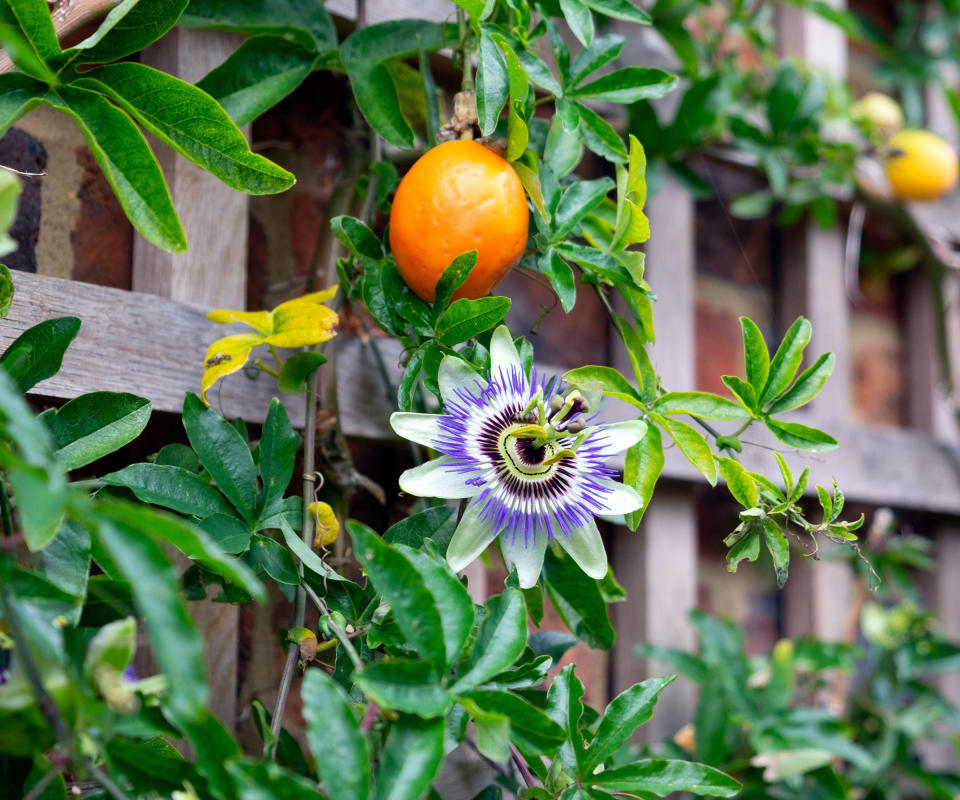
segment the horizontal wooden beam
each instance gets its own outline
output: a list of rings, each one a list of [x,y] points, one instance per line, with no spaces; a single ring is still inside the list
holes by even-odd
[[[130,391],[149,398],[157,411],[179,412],[186,391],[199,391],[206,346],[228,330],[205,319],[206,308],[157,297],[15,271],[15,298],[8,317],[0,322],[0,349],[4,349],[26,328],[51,317],[73,315],[84,321],[79,335],[67,353],[60,373],[35,387],[35,396],[66,399],[95,390]],[[826,485],[836,475],[849,500],[960,515],[960,455],[955,448],[916,431],[824,422],[797,417],[832,432],[841,444],[833,454],[799,454],[795,460],[811,466],[812,480]],[[341,421],[348,436],[384,440],[394,438],[387,419],[393,410],[380,379],[372,347],[346,334],[338,339],[339,400]],[[227,378],[210,394],[213,405],[228,417],[241,416],[253,424],[263,421],[270,398],[278,394],[273,379],[261,373],[251,376],[241,372]],[[770,448],[776,443],[751,430],[745,437],[763,447],[746,447],[742,459],[748,468],[769,473],[776,470]],[[696,481],[701,478],[675,448],[667,449],[664,477],[682,481]],[[376,339],[395,386],[401,374],[401,346],[395,339]],[[300,426],[304,413],[303,396],[283,397],[296,425]]]
[[[38,384],[31,393],[39,397],[66,399],[91,391],[127,391],[149,398],[156,410],[168,412],[180,411],[186,391],[199,393],[205,353],[209,344],[237,328],[226,329],[205,319],[208,308],[150,295],[14,271],[15,296],[8,317],[0,321],[0,350],[5,348],[26,329],[52,317],[75,316],[82,320],[81,330],[64,357],[62,368],[55,376]],[[223,382],[222,390],[215,388],[210,394],[211,403],[227,417],[241,416],[254,424],[263,421],[271,397],[277,395],[275,380],[260,371],[250,376],[241,371]],[[293,420],[303,420],[304,404],[301,397],[284,398]]]

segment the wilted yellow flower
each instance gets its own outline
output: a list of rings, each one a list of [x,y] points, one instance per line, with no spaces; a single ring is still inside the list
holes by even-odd
[[[326,290],[316,292],[282,303],[272,311],[247,311],[218,309],[208,313],[208,320],[224,324],[238,322],[248,325],[257,332],[235,334],[219,339],[208,348],[205,358],[205,368],[201,385],[201,397],[207,405],[206,392],[221,378],[240,370],[248,361],[252,350],[261,345],[286,348],[296,348],[319,344],[333,338],[338,320],[337,313],[323,304],[334,297],[338,289],[336,285]]]
[[[308,505],[308,511],[313,517],[316,527],[316,533],[313,546],[328,546],[335,542],[339,534],[339,522],[331,506],[325,502],[316,501]]]

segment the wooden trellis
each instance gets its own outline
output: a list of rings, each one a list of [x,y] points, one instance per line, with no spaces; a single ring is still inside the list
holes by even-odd
[[[151,399],[157,411],[178,412],[186,390],[198,391],[205,348],[223,330],[204,319],[210,307],[242,307],[245,300],[247,200],[167,150],[165,168],[191,243],[190,252],[179,256],[163,253],[136,239],[132,292],[15,272],[16,297],[9,316],[0,325],[0,349],[31,325],[49,317],[70,314],[83,318],[83,330],[65,358],[62,372],[34,388],[36,397],[61,399],[96,390],[131,390]],[[836,372],[811,411],[810,423],[830,430],[840,442],[839,450],[811,462],[811,486],[839,477],[850,501],[940,513],[943,521],[937,532],[938,581],[933,593],[947,632],[960,637],[960,587],[953,575],[960,571],[960,470],[956,459],[960,435],[936,379],[931,312],[926,287],[917,281],[908,304],[907,343],[911,368],[910,429],[873,429],[850,421],[849,313],[842,283],[843,234],[809,227],[798,232],[783,266],[781,319],[804,313],[813,322],[812,352],[836,351]],[[618,533],[612,546],[614,567],[631,600],[615,608],[618,642],[611,657],[612,692],[646,676],[646,667],[632,652],[637,641],[690,648],[695,642],[685,614],[697,604],[698,529],[692,487],[703,480],[675,449],[669,450],[662,483],[638,534]],[[693,199],[677,184],[668,183],[648,204],[653,234],[646,251],[649,277],[657,291],[655,364],[671,390],[694,388],[695,228]],[[390,412],[369,347],[347,336],[338,346],[341,421],[348,436],[385,440],[393,437],[386,420]],[[843,566],[821,563],[812,569],[797,569],[787,586],[787,631],[837,638],[850,583]],[[199,617],[208,638],[208,667],[216,691],[213,709],[226,720],[236,719],[236,669],[237,608],[201,603]],[[223,34],[177,30],[144,55],[145,61],[193,81],[235,48],[236,38]],[[845,42],[838,30],[809,15],[784,8],[781,30],[786,49],[839,76],[845,72]],[[262,422],[273,382],[239,373],[228,379],[213,402],[227,415]],[[691,718],[693,690],[681,688],[666,695],[654,720],[654,736],[671,733]],[[768,471],[772,462],[764,451],[751,449],[743,454],[747,467]],[[394,341],[381,344],[397,379],[399,353]],[[302,399],[287,400],[293,420],[303,420]],[[951,307],[953,331],[960,331],[960,313],[956,296]],[[630,370],[624,353],[613,354],[613,365]],[[960,684],[948,688],[960,700]]]

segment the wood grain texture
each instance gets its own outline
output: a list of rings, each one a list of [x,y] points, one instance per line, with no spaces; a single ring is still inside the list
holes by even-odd
[[[801,314],[811,321],[813,332],[805,357],[804,367],[822,353],[830,351],[837,357],[834,371],[824,388],[806,409],[828,422],[824,427],[832,431],[850,421],[852,408],[850,309],[844,284],[844,232],[842,226],[826,231],[809,220],[795,229],[784,232],[783,261],[781,267],[780,326],[783,331]],[[811,568],[809,564],[794,565],[786,596],[787,635],[811,634],[828,640],[842,638],[844,617],[835,610],[847,607],[853,591],[853,574],[844,563],[822,562]],[[796,56],[836,78],[846,78],[848,66],[847,39],[841,30],[808,11],[785,7],[778,9],[778,35],[783,56]],[[872,472],[885,469],[884,457],[878,452],[876,460],[863,463],[867,492],[874,483]],[[850,473],[839,467],[834,474],[841,480],[844,491],[849,491]],[[833,459],[846,459],[852,455],[842,443]],[[829,487],[828,481],[819,469],[813,480]],[[830,5],[844,9],[845,0],[831,0]]]
[[[150,399],[157,411],[176,412],[182,409],[185,391],[199,392],[205,352],[211,342],[236,328],[217,325],[205,319],[207,308],[143,294],[14,271],[15,298],[8,317],[0,322],[0,347],[5,348],[27,328],[49,318],[70,315],[82,318],[80,333],[67,352],[59,374],[37,385],[31,394],[64,400],[92,390],[132,391]],[[274,380],[259,372],[253,379],[241,371],[224,380],[222,391],[216,388],[209,394],[213,405],[227,417],[241,416],[254,423],[263,421],[271,397],[277,394]],[[284,398],[293,420],[303,420],[303,397]]]
[[[613,694],[619,693],[637,682],[662,672],[658,665],[638,658],[633,649],[640,641],[689,650],[695,648],[696,635],[686,616],[697,603],[699,546],[696,501],[690,485],[661,483],[635,535],[620,527],[613,539],[613,565],[630,601],[613,607],[617,641],[611,656]],[[695,281],[696,273],[694,203],[692,196],[669,177],[647,206],[652,234],[646,246],[646,275],[658,297],[653,311],[658,337],[650,356],[666,387],[675,390],[687,390],[695,385]],[[648,742],[670,737],[694,716],[695,687],[683,680],[661,696],[655,718],[637,734]],[[613,366],[631,376],[633,369],[618,334],[614,334]],[[622,408],[624,418],[636,417],[636,409]]]
[[[153,148],[164,172],[188,241],[187,253],[174,254],[161,250],[137,235],[134,242],[133,289],[192,303],[239,309],[246,307],[246,256],[248,217],[248,196],[226,186],[213,176],[185,159],[170,148],[153,141]],[[141,62],[193,83],[225,60],[242,41],[242,37],[224,33],[176,28],[143,52]]]

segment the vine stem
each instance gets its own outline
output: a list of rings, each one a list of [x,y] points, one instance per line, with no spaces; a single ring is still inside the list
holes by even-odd
[[[465,92],[475,90],[475,84],[473,74],[471,59],[471,51],[469,45],[469,35],[465,13],[462,7],[458,6],[457,11],[458,35],[461,43],[460,48],[460,52],[462,71],[461,90]]]
[[[0,524],[2,524],[2,529],[3,536],[11,536],[14,531],[9,496],[7,490],[5,481],[0,477]]]
[[[316,436],[317,396],[319,388],[319,370],[315,370],[311,377],[307,397],[304,440],[304,463],[302,509],[302,538],[307,547],[312,547],[314,532],[313,518],[309,511],[309,505],[313,497],[316,478]],[[288,649],[270,729],[275,738],[279,733],[290,689],[298,660],[299,646],[295,643],[290,643]],[[296,590],[293,628],[302,627],[305,619],[306,589],[304,582],[304,568],[301,561],[298,569],[301,581]]]
[[[539,785],[537,780],[531,771],[525,760],[515,745],[511,742],[510,746],[512,759],[520,772],[528,788],[532,788]]]
[[[35,784],[28,794],[23,797],[23,800],[37,800],[41,796],[48,785],[53,781],[56,776],[60,774],[57,768],[53,767]]]

